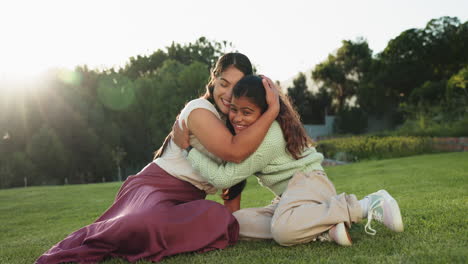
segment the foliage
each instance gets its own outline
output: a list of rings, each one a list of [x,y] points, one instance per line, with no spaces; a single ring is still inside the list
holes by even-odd
[[[386,137],[364,136],[354,136],[350,137],[346,137],[324,140],[318,142],[317,148],[319,152],[323,153],[325,157],[331,158],[343,161],[357,161],[369,159],[380,159],[400,157],[434,152],[433,151],[431,146],[432,142],[430,138],[420,137],[398,137],[392,136]]]
[[[37,184],[85,183],[118,180],[120,167],[125,174],[138,169],[151,160],[153,151],[158,148],[169,131],[175,117],[186,102],[202,94],[209,75],[209,71],[217,57],[233,46],[228,41],[216,42],[202,37],[191,43],[185,44],[173,43],[165,49],[159,49],[151,54],[131,57],[123,69],[91,70],[86,66],[78,67],[73,71],[60,69],[49,72],[46,79],[32,84],[7,84],[0,97],[0,188],[23,186],[26,180],[28,185]],[[392,135],[443,136],[468,136],[468,94],[467,90],[468,76],[468,22],[463,23],[454,17],[441,17],[428,22],[424,28],[407,29],[391,40],[381,53],[373,55],[365,39],[343,41],[340,48],[314,69],[312,76],[320,87],[319,92],[311,93],[307,88],[305,75],[300,73],[288,91],[305,123],[322,123],[326,113],[337,114],[337,131],[341,133],[362,133],[366,127],[365,116],[377,119],[382,116],[396,121],[394,125],[401,125]],[[116,148],[127,154],[116,163]]]
[[[295,106],[304,123],[310,123],[311,115],[311,111],[307,111],[309,107],[309,101],[311,96],[311,92],[308,89],[306,82],[306,76],[301,71],[293,81],[293,87],[287,88],[287,95],[291,98],[292,102]]]
[[[468,113],[468,62],[467,65],[463,68],[457,73],[451,76],[447,83],[445,91],[445,101],[448,105],[447,106],[449,107],[448,112],[457,114],[454,116],[462,116]],[[462,111],[458,113],[456,113],[457,111]]]
[[[464,67],[457,73],[452,76],[448,81],[444,80],[437,82],[426,82],[412,93],[410,103],[401,103],[400,107],[406,115],[406,119],[402,126],[392,133],[399,135],[428,136],[468,136],[468,94],[466,91],[466,85],[468,82],[468,67]]]
[[[332,103],[333,99],[331,94],[326,89],[322,87],[323,88],[319,88],[318,92],[311,94],[309,102],[309,111],[311,112],[312,118],[311,122],[308,124],[325,124],[325,115],[333,115],[334,113]]]
[[[346,107],[339,111],[336,115],[334,126],[334,132],[340,134],[361,134],[365,132],[367,127],[368,117],[366,113],[360,108],[356,107]]]
[[[321,87],[318,92],[314,94],[310,91],[308,89],[306,82],[306,77],[304,73],[300,72],[297,77],[293,81],[293,87],[287,87],[287,94],[291,99],[298,112],[301,117],[301,121],[306,124],[322,124],[326,121],[324,119],[326,114],[331,114],[327,111],[332,111],[332,100],[331,96],[327,90]]]
[[[33,177],[37,174],[37,169],[33,163],[29,158],[24,152],[15,152],[10,155],[0,158],[0,188],[17,187],[26,186],[31,184],[31,180],[37,180]]]
[[[193,43],[181,44],[173,42],[165,51],[159,49],[150,55],[148,56],[143,56],[139,55],[136,57],[131,57],[128,64],[123,69],[119,70],[119,73],[134,79],[153,73],[163,65],[166,60],[171,59],[179,62],[185,65],[189,65],[195,62],[200,62],[206,65],[208,70],[213,67],[218,57],[225,53],[227,49],[232,49],[232,43],[225,41],[219,42],[211,41],[204,37],[201,37]]]
[[[468,61],[468,54],[466,50],[468,43],[468,22],[462,23],[457,17],[441,17],[429,21],[424,28],[413,28],[404,31],[390,41],[385,49],[374,56],[363,39],[354,42],[350,41],[343,41],[342,46],[325,60],[316,66],[312,73],[312,78],[331,93],[336,111],[340,115],[338,127],[340,132],[353,133],[359,130],[364,131],[365,125],[359,129],[341,124],[353,124],[353,116],[343,114],[346,107],[356,107],[361,109],[364,114],[375,119],[385,118],[388,124],[399,125],[405,120],[411,122],[422,113],[430,118],[429,112],[434,112],[432,108],[440,109],[446,114],[448,122],[452,122],[456,119],[462,119],[467,112],[466,107],[467,103],[466,76]]]
[[[468,134],[468,114],[464,117],[456,120],[450,119],[444,119],[445,113],[437,110],[438,108],[433,108],[434,111],[428,113],[418,112],[415,114],[414,118],[408,119],[396,130],[387,132],[383,132],[380,134],[386,134],[404,136],[421,136],[444,137],[466,137]]]
[[[465,50],[468,43],[468,21],[462,24],[456,17],[442,17],[428,22],[425,28],[419,29],[408,29],[390,41],[384,51],[376,55],[368,73],[364,75],[358,89],[358,104],[369,113],[380,114],[384,112],[398,113],[402,110],[399,106],[408,104],[419,106],[430,104],[438,104],[443,101],[446,94],[446,82],[455,74],[468,65],[468,55]]]
[[[0,98],[0,188],[24,186],[26,180],[28,185],[101,182],[121,179],[121,170],[125,172],[141,168],[152,159],[153,151],[158,148],[169,131],[178,113],[188,101],[203,94],[209,75],[209,69],[217,58],[230,43],[226,42],[214,42],[202,37],[192,43],[182,45],[174,43],[165,50],[158,50],[149,56],[132,57],[127,65],[121,70],[110,69],[102,71],[89,70],[86,66],[78,67],[73,71],[61,70],[50,71],[43,81],[22,87],[13,86],[6,90],[8,94]]]
[[[355,42],[347,40],[342,41],[342,46],[337,50],[336,54],[330,54],[326,60],[316,66],[312,73],[312,76],[315,81],[320,82],[322,87],[326,89],[333,96],[336,113],[343,110],[346,105],[346,101],[350,99],[356,94],[359,82],[370,67],[371,61],[372,51],[370,50],[366,41],[362,39],[359,39]]]
[[[59,183],[63,183],[63,179],[59,179],[58,177],[64,177],[67,173],[69,158],[69,153],[67,153],[65,147],[56,133],[48,126],[44,125],[31,139],[26,148],[26,152],[31,161],[37,169],[36,173],[32,175],[31,184],[41,184],[47,182],[56,184]]]

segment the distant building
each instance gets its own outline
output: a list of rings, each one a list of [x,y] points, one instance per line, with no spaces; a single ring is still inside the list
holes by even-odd
[[[334,134],[334,128],[335,116],[329,115],[325,115],[325,124],[321,125],[316,125],[304,124],[304,127],[308,135],[315,140],[319,137],[328,136]],[[388,115],[383,116],[369,116],[367,120],[367,128],[365,133],[373,133],[386,130],[391,130],[396,128],[392,120],[392,116]]]
[[[315,140],[320,136],[325,136],[333,134],[333,127],[335,119],[335,116],[331,116],[327,115],[326,117],[325,115],[325,124],[321,125],[311,125],[305,124],[304,127],[308,135]]]

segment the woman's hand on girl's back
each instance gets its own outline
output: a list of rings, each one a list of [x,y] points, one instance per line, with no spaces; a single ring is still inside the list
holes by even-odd
[[[173,125],[171,135],[172,133],[172,138],[175,144],[181,148],[181,149],[185,149],[189,147],[190,145],[189,134],[189,130],[186,125],[184,120],[181,121],[182,125],[182,129],[179,125],[179,121],[177,118],[175,122]]]

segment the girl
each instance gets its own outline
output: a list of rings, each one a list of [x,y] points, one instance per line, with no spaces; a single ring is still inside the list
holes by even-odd
[[[272,204],[263,208],[250,208],[237,211],[234,214],[240,225],[240,237],[246,239],[273,239],[282,245],[288,246],[308,242],[318,238],[332,241],[345,246],[351,245],[352,241],[345,226],[350,227],[351,223],[360,221],[363,217],[369,217],[365,232],[376,234],[370,225],[372,219],[377,219],[396,232],[404,231],[398,203],[383,189],[368,196],[359,202],[354,195],[337,194],[333,185],[327,177],[321,165],[323,158],[311,145],[311,141],[304,130],[297,113],[285,97],[280,96],[280,113],[271,126],[265,138],[255,153],[239,164],[230,162],[220,165],[196,149],[189,151],[188,159],[191,163],[209,183],[218,188],[227,188],[253,175],[257,177],[260,184],[271,190],[277,197]],[[238,82],[234,88],[229,115],[230,122],[236,133],[240,133],[252,127],[268,109],[261,78],[256,76],[246,76]]]
[[[225,207],[215,202],[204,200],[206,193],[212,193],[217,190],[193,170],[185,158],[184,152],[174,144],[169,136],[157,154],[157,158],[136,175],[128,177],[120,189],[112,206],[93,223],[76,231],[50,249],[37,259],[36,263],[89,262],[96,262],[110,256],[119,256],[131,262],[141,259],[159,262],[163,257],[185,252],[203,252],[215,249],[221,249],[236,242],[238,238],[239,227],[237,221]],[[239,53],[230,53],[220,57],[211,74],[211,79],[207,86],[207,92],[203,97],[189,102],[181,112],[180,118],[186,121],[190,127],[191,141],[194,147],[202,153],[213,155],[232,162],[240,162],[253,152],[260,144],[279,111],[279,101],[271,80],[265,78],[264,83],[270,108],[250,129],[233,137],[222,120],[229,110],[233,86],[245,75],[252,74],[252,67],[248,57]]]

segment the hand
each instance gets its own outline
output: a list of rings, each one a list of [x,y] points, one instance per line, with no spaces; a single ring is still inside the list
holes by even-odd
[[[232,200],[224,200],[224,204],[227,209],[232,213],[239,210],[240,208],[241,197],[240,193],[237,197]],[[223,191],[224,193],[224,190]]]
[[[268,109],[274,111],[276,111],[276,113],[279,113],[280,106],[279,99],[279,87],[269,78],[263,75],[260,75],[263,84],[266,92],[266,101],[268,105]]]
[[[220,197],[224,200],[229,200],[229,188],[227,189],[222,189],[222,191],[220,195]]]
[[[186,125],[184,120],[182,120],[182,127],[181,129],[178,123],[178,119],[177,118],[175,122],[173,125],[171,135],[172,133],[172,138],[175,144],[181,148],[181,149],[185,149],[189,147],[190,145],[189,130]]]

